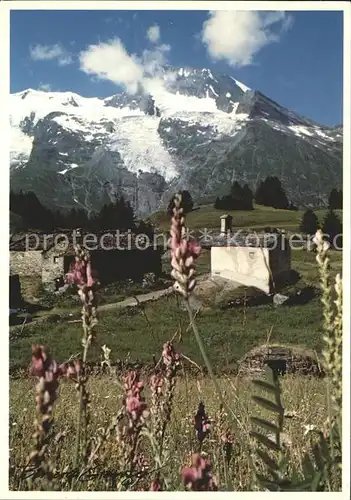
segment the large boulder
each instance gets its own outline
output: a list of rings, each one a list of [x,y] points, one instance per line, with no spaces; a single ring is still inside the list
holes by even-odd
[[[209,308],[220,307],[224,304],[227,304],[231,298],[235,296],[237,290],[241,284],[218,277],[212,277],[209,275],[204,275],[199,278],[195,289],[192,295],[195,300],[202,305],[203,308]]]
[[[193,294],[195,299],[200,302],[204,308],[221,308],[223,309],[231,307],[256,305],[264,303],[271,302],[272,299],[266,294],[264,292],[253,287],[248,287],[236,282],[219,277],[214,277],[208,274],[200,277]]]

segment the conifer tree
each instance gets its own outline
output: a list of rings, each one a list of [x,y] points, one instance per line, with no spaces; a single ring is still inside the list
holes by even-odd
[[[309,209],[304,212],[304,213],[301,220],[300,227],[300,231],[309,235],[314,235],[319,227],[319,223],[318,218],[314,212],[310,209]]]

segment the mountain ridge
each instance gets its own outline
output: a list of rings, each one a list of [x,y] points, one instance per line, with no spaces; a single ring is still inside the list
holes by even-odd
[[[163,206],[174,189],[188,189],[194,197],[223,193],[233,179],[248,183],[253,190],[258,182],[268,175],[278,175],[292,202],[309,206],[323,206],[332,187],[338,187],[341,182],[342,130],[338,127],[326,127],[283,107],[257,90],[252,90],[229,75],[219,75],[206,68],[200,69],[173,68],[154,81],[153,91],[140,89],[133,96],[124,92],[104,98],[85,98],[73,92],[47,92],[30,89],[11,95],[11,128],[12,134],[10,168],[11,189],[33,190],[44,204],[52,208],[83,208],[89,212],[97,210],[104,204],[122,195],[132,203],[138,215],[147,215]]]

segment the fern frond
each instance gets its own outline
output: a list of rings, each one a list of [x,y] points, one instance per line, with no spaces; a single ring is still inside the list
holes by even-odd
[[[276,414],[281,415],[283,411],[282,407],[276,404],[265,398],[258,396],[252,396],[252,400],[260,406]]]
[[[281,449],[279,445],[275,442],[270,439],[266,436],[257,432],[251,430],[250,435],[252,437],[262,444],[267,448],[268,448],[274,451],[280,451]]]
[[[266,464],[270,471],[279,471],[279,466],[277,462],[272,458],[264,451],[259,449],[257,449],[256,452],[260,459]]]
[[[277,396],[279,393],[279,389],[276,385],[264,380],[256,379],[258,380],[254,379],[256,380],[252,380],[253,385],[257,387],[257,388],[261,388]]]
[[[257,395],[252,395],[252,400],[262,409],[269,411],[272,415],[272,421],[262,418],[254,416],[250,418],[251,424],[257,429],[251,431],[250,434],[256,444],[254,451],[266,469],[266,473],[272,477],[272,480],[255,470],[255,476],[261,488],[271,491],[281,491],[282,467],[278,457],[281,452],[280,437],[282,430],[284,414],[284,410],[281,403],[281,391],[278,379],[274,374],[270,367],[266,366],[265,380],[254,380],[253,384],[255,388],[266,392],[267,396]],[[271,396],[268,400],[268,395]]]
[[[277,425],[271,423],[266,420],[256,417],[250,417],[251,423],[252,423],[259,427],[261,427],[271,433],[278,433],[280,430],[278,426],[277,428]]]

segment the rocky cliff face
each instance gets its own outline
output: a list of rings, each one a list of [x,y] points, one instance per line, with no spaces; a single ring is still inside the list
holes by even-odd
[[[233,180],[247,183],[254,189],[259,181],[269,175],[278,176],[292,201],[303,206],[324,204],[332,187],[340,186],[342,167],[342,127],[327,128],[284,108],[259,92],[250,89],[230,76],[213,74],[209,69],[184,69],[166,68],[161,80],[152,95],[141,90],[133,96],[123,93],[103,99],[82,97],[73,93],[58,93],[29,90],[11,95],[11,189],[33,190],[43,203],[54,209],[84,208],[89,212],[99,209],[103,204],[122,194],[131,201],[138,215],[146,215],[156,210],[166,202],[171,192],[179,188],[189,190],[194,197],[223,194]]]

